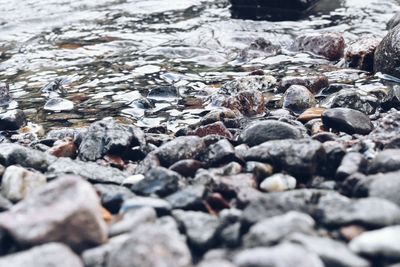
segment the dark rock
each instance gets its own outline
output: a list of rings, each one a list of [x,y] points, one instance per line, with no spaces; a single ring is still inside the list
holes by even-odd
[[[197,129],[193,131],[193,134],[198,136],[201,137],[207,136],[210,135],[219,135],[226,138],[231,139],[233,138],[232,134],[230,132],[225,126],[222,122],[215,122],[215,123],[204,125],[206,126],[201,126],[197,128]]]
[[[255,76],[248,76],[239,78],[228,82],[222,85],[218,93],[225,94],[236,94],[240,92],[249,90],[260,91],[266,91],[272,89],[276,83],[276,79],[274,77],[267,75],[259,75]]]
[[[329,163],[321,167],[322,173],[330,177],[334,176],[334,175],[342,160],[346,153],[346,150],[343,144],[339,142],[333,141],[328,141],[323,143],[323,147],[326,153],[326,162]]]
[[[292,49],[299,51],[311,52],[312,53],[326,58],[333,61],[338,60],[342,57],[344,53],[345,43],[344,39],[340,33],[326,32],[320,33],[316,32],[298,36],[292,46]]]
[[[400,46],[398,40],[399,33],[400,27],[395,27],[388,32],[388,33],[383,39],[377,48],[375,52],[374,63],[374,72],[380,72],[394,76],[400,77],[400,72],[398,67],[400,60],[399,52],[400,50]]]
[[[342,90],[327,97],[321,104],[326,108],[347,108],[357,110],[363,113],[368,114],[374,114],[376,110],[380,105],[380,101],[377,97],[370,94],[366,95],[361,94],[359,91],[351,89],[345,89],[347,90]]]
[[[322,144],[317,141],[301,139],[299,140],[279,140],[269,141],[254,147],[248,150],[245,155],[245,161],[258,161],[273,164],[274,169],[287,171],[296,176],[310,176],[316,173],[320,164],[324,162],[325,156],[325,152],[322,146]]]
[[[387,24],[387,30],[390,30],[397,26],[400,22],[400,14],[399,12],[397,13],[391,18]]]
[[[314,94],[318,93],[320,90],[329,86],[329,82],[327,77],[323,75],[319,75],[321,76],[289,76],[282,78],[282,79],[279,84],[277,90],[277,92],[281,93],[285,93],[287,89],[293,85],[298,85],[305,86],[308,90]]]
[[[114,119],[104,119],[102,120],[91,124],[79,147],[79,158],[86,161],[94,161],[102,157],[107,154],[116,154],[131,159],[140,159],[141,155],[131,155],[130,151],[133,147],[138,146],[143,147],[145,144],[145,140],[143,131],[136,127],[129,125],[118,124]]]
[[[394,109],[400,110],[400,86],[396,85],[392,86],[392,88],[391,86],[387,96],[384,98],[381,104],[381,107],[385,110],[389,110],[392,108],[396,108]]]
[[[186,267],[191,265],[192,260],[190,252],[186,244],[177,232],[168,230],[162,227],[155,225],[142,225],[134,229],[127,239],[110,251],[110,252],[106,261],[106,267],[145,267],[143,266],[154,267],[160,266],[169,267]]]
[[[365,232],[360,235],[352,240],[349,245],[350,248],[353,252],[373,258],[380,259],[380,263],[383,259],[400,260],[400,246],[398,242],[398,237],[400,234],[400,226],[393,226],[377,230]]]
[[[315,98],[311,92],[305,87],[300,85],[293,85],[288,88],[283,96],[282,101],[282,107],[291,111],[296,114],[300,114],[305,111],[305,110],[314,106],[315,104]]]
[[[42,245],[28,250],[6,256],[0,258],[0,266],[3,267],[24,267],[28,266],[45,267],[59,266],[60,267],[82,267],[84,266],[82,262],[79,257],[75,254],[66,246],[62,244],[58,243],[51,243]]]
[[[135,169],[135,174],[143,174],[149,171],[150,169],[161,165],[159,159],[155,153],[155,151],[151,151],[153,152],[148,153],[146,157],[141,161]]]
[[[202,207],[203,205],[203,197],[204,199],[206,193],[206,189],[205,186],[201,185],[193,185],[185,188],[165,198],[171,205],[173,209],[186,209],[184,210],[193,209],[197,209]]]
[[[368,173],[373,174],[381,172],[386,173],[384,172],[388,172],[400,170],[400,149],[388,149],[382,151],[377,154],[375,158],[371,161],[368,167]]]
[[[374,130],[369,134],[368,138],[372,140],[376,143],[382,147],[391,142],[393,139],[398,137],[400,133],[400,112],[398,111],[394,111],[386,114],[380,119],[377,122],[377,124]]]
[[[178,137],[156,149],[154,152],[160,161],[163,167],[168,167],[180,160],[194,158],[205,149],[205,145],[204,141],[200,137],[194,136],[181,136],[183,137]]]
[[[135,193],[141,195],[147,195],[156,194],[160,196],[165,196],[173,193],[178,190],[179,186],[179,181],[183,179],[179,174],[175,172],[162,167],[154,167],[148,172],[144,173],[144,178],[131,186],[131,190]]]
[[[322,120],[325,126],[337,130],[351,134],[361,134],[365,135],[370,133],[374,129],[370,119],[363,113],[359,111],[351,109],[345,108],[332,108],[334,109],[329,109],[322,114]]]
[[[235,152],[234,148],[230,142],[226,140],[223,139],[214,144],[211,145],[202,153],[197,156],[197,159],[204,163],[207,166],[217,166],[224,163],[229,162],[235,159]]]
[[[0,114],[0,130],[17,130],[26,124],[26,117],[25,113],[21,110],[17,109],[15,110],[11,110],[4,113]]]
[[[111,184],[94,184],[95,189],[96,189],[100,196],[102,205],[104,207],[110,212],[113,214],[117,214],[119,211],[123,202],[135,196],[134,195],[128,188],[119,185]]]
[[[41,171],[46,171],[49,165],[53,163],[57,158],[51,155],[32,149],[16,144],[11,144],[5,143],[0,145],[0,163],[5,166],[16,165],[21,165],[22,167],[31,168]]]
[[[156,213],[161,214],[163,215],[168,213],[171,211],[171,207],[170,203],[165,200],[159,198],[147,197],[140,197],[136,196],[132,198],[124,201],[121,207],[120,212],[121,213],[125,213],[129,211],[129,210],[138,209],[144,207],[149,207],[153,208],[158,212]]]
[[[359,153],[351,152],[352,153],[347,153],[343,158],[337,170],[335,175],[336,179],[341,180],[343,180],[349,176],[359,171],[361,171],[365,170],[367,165],[367,161],[363,155]]]
[[[240,245],[242,235],[241,231],[242,227],[241,220],[242,211],[237,209],[224,209],[219,213],[221,223],[220,224],[220,232],[218,236],[218,240],[223,244],[229,247],[236,247]]]
[[[152,99],[161,99],[176,98],[180,95],[179,94],[178,88],[177,88],[174,86],[157,86],[159,87],[152,88],[149,92],[147,98]]]
[[[183,225],[184,229],[189,241],[190,245],[199,250],[205,250],[213,246],[215,242],[215,238],[218,230],[219,222],[218,218],[208,214],[201,212],[176,210],[171,212],[178,222]]]
[[[170,166],[169,169],[176,172],[185,177],[193,177],[199,168],[200,169],[202,166],[202,162],[201,162],[197,160],[189,159],[184,159],[186,160],[181,160]]]
[[[67,244],[75,250],[81,250],[96,245],[104,243],[107,239],[105,221],[102,219],[100,201],[96,193],[92,186],[81,178],[74,176],[61,177],[37,190],[28,195],[25,199],[14,206],[8,211],[0,214],[0,229],[8,234],[13,242],[24,247],[38,245],[50,242],[61,242]],[[2,240],[3,245],[6,240]]]
[[[374,55],[376,49],[380,43],[381,40],[377,38],[367,37],[362,37],[349,45],[345,52],[345,59],[349,67],[367,71],[371,72],[373,71]]]
[[[294,211],[286,213],[286,214],[265,219],[257,223],[250,228],[248,233],[244,237],[244,245],[247,247],[259,247],[275,245],[285,238],[294,233],[298,233],[313,234],[314,232],[315,221],[308,215]]]
[[[291,236],[287,239],[291,242],[301,245],[309,251],[316,253],[321,259],[327,267],[369,267],[370,263],[366,260],[360,257],[351,251],[345,244],[335,240],[328,238],[306,235],[302,233],[296,233]]]
[[[300,245],[284,243],[280,245],[272,247],[267,248],[265,247],[248,249],[238,253],[233,262],[239,267],[294,267],[292,266],[301,267],[323,267],[324,265],[319,257],[313,252],[308,251]],[[286,256],[290,254],[290,257]]]
[[[52,177],[56,177],[60,175],[67,174],[73,174],[81,176],[88,179],[91,183],[108,183],[121,185],[125,178],[129,175],[116,168],[108,167],[101,166],[93,162],[85,162],[77,160],[73,160],[69,158],[59,158],[49,165],[46,175]]]
[[[255,146],[270,140],[293,139],[298,139],[302,137],[301,131],[295,127],[287,123],[273,120],[267,120],[265,121],[255,122],[248,127],[243,130],[239,137],[240,141],[249,145],[250,146]]]

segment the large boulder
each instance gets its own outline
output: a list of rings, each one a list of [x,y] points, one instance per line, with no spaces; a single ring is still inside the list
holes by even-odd
[[[102,216],[100,202],[98,197],[93,187],[87,182],[81,178],[76,176],[63,176],[35,191],[9,210],[0,214],[0,232],[2,232],[2,252],[7,251],[7,246],[11,246],[15,245],[25,247],[33,246],[51,242],[61,242],[66,244],[76,250],[81,250],[96,245],[104,243],[107,239],[106,226]]]
[[[400,44],[399,40],[400,36],[400,26],[397,26],[390,30],[389,32],[383,39],[377,48],[375,52],[374,65],[374,72],[380,72],[385,73],[393,76],[400,77],[400,68],[397,67],[400,65]]]

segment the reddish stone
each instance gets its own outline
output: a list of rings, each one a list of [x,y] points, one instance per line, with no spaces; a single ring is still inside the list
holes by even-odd
[[[265,100],[263,95],[260,91],[250,90],[246,91],[242,91],[237,94],[233,96],[227,97],[222,104],[222,106],[226,107],[232,110],[236,110],[244,115],[248,116],[252,116],[265,113]]]
[[[121,157],[114,155],[108,155],[104,156],[104,158],[110,165],[117,168],[122,169],[125,167],[125,164]]]
[[[373,68],[374,57],[375,51],[380,43],[381,39],[369,37],[364,37],[360,39],[349,45],[346,51],[345,55],[345,59],[349,67],[367,71],[372,72]]]
[[[193,133],[193,134],[200,137],[204,137],[210,135],[219,135],[225,137],[229,139],[232,139],[233,137],[232,135],[222,122],[217,122],[210,124],[197,128]]]
[[[59,157],[64,157],[75,158],[75,157],[77,153],[77,147],[75,143],[70,139],[66,139],[64,140],[63,140],[56,142],[54,146],[48,150],[49,153],[54,156]]]

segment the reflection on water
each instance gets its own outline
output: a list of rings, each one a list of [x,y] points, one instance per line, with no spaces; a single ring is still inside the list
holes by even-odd
[[[80,125],[105,116],[128,117],[143,126],[164,123],[168,120],[168,127],[173,130],[182,123],[191,123],[198,120],[203,104],[192,100],[193,95],[202,100],[214,92],[220,83],[233,77],[240,76],[253,69],[262,68],[279,78],[287,73],[307,71],[315,64],[325,64],[325,60],[315,59],[306,54],[290,55],[284,49],[296,34],[317,30],[341,31],[348,42],[362,35],[384,36],[385,32],[385,23],[399,8],[395,0],[322,0],[315,9],[310,17],[298,22],[291,21],[281,22],[256,21],[232,19],[229,9],[229,2],[225,0],[112,0],[81,1],[37,0],[0,0],[0,82],[8,82],[13,96],[20,107],[29,113],[32,121],[42,123],[46,126]],[[63,86],[67,92],[63,98],[73,102],[73,111],[55,112],[43,108],[49,97],[40,89],[59,77],[67,80]],[[143,99],[152,87],[174,84],[179,90],[179,101],[164,99]],[[283,46],[283,54],[275,55],[249,48],[251,43],[261,37]]]

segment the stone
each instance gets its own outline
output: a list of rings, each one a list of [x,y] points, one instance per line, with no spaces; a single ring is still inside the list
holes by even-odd
[[[301,267],[323,267],[324,265],[319,257],[313,252],[307,250],[299,245],[293,244],[284,243],[277,246],[266,248],[268,247],[255,248],[247,249],[242,251],[238,253],[234,259],[234,263],[239,267],[294,267],[292,266]],[[290,257],[286,256],[290,254]]]
[[[0,214],[0,229],[4,232],[11,238],[12,242],[20,246],[26,247],[38,245],[50,242],[61,242],[66,244],[75,250],[79,251],[89,247],[102,244],[107,241],[106,225],[102,218],[100,201],[95,191],[91,185],[80,177],[74,176],[63,176],[51,182],[28,195],[24,200],[15,205],[10,210]]]
[[[215,122],[213,123],[202,126],[199,127],[193,131],[193,134],[198,136],[201,137],[207,136],[210,135],[218,135],[224,137],[228,139],[232,139],[234,137],[222,122]]]
[[[199,267],[216,267],[214,266],[223,267],[236,267],[234,264],[226,260],[222,259],[214,259],[210,260],[205,260],[201,262],[196,266]]]
[[[21,110],[17,109],[13,110],[10,110],[0,114],[0,130],[17,130],[23,126],[26,125],[26,121],[27,122],[25,113]]]
[[[8,199],[14,202],[18,201],[22,199],[36,189],[46,184],[47,181],[46,176],[38,172],[34,172],[18,166],[13,165],[8,167],[7,167],[1,181],[1,194]]]
[[[400,234],[400,226],[393,226],[387,227],[377,230],[364,232],[360,235],[352,240],[349,244],[350,249],[354,252],[363,255],[373,258],[384,259],[396,260],[400,260],[400,244],[398,241],[398,237]]]
[[[282,107],[289,110],[295,114],[299,114],[303,113],[306,109],[313,107],[316,103],[314,95],[305,87],[300,85],[291,85],[286,91],[283,96],[282,101]]]
[[[345,55],[345,60],[349,67],[367,71],[372,72],[373,70],[374,56],[376,49],[380,43],[381,39],[369,37],[361,37],[361,38],[352,43],[346,48]]]
[[[298,36],[292,45],[292,49],[298,51],[310,52],[310,53],[325,57],[329,60],[334,61],[339,60],[343,56],[344,52],[345,45],[345,41],[343,37],[340,33],[332,32],[314,32]]]
[[[131,151],[133,147],[138,146],[143,147],[145,143],[144,133],[140,128],[129,125],[118,124],[115,120],[108,118],[91,124],[86,134],[85,134],[79,147],[79,159],[86,161],[94,161],[102,157],[107,154],[114,154],[131,159],[140,159],[141,155],[132,155]]]
[[[261,182],[260,187],[261,190],[265,192],[280,192],[295,189],[296,187],[297,182],[295,178],[289,175],[278,173],[266,178],[265,180]]]
[[[321,108],[313,107],[308,109],[307,109],[302,113],[299,115],[298,120],[304,123],[314,119],[318,119],[321,118],[322,114],[326,109],[325,108]]]
[[[0,144],[0,163],[5,166],[15,165],[19,165],[23,167],[35,169],[42,172],[46,171],[49,165],[54,162],[57,158],[53,156],[43,152],[25,147],[17,144],[2,143],[4,144]]]
[[[400,206],[400,196],[398,193],[400,189],[400,171],[395,171],[397,172],[381,173],[377,174],[368,176],[357,184],[358,190],[363,189],[367,191],[367,196],[374,197],[386,199]]]
[[[151,197],[142,197],[136,196],[134,197],[124,201],[121,207],[120,212],[121,213],[125,213],[129,211],[129,210],[133,210],[138,209],[144,207],[149,207],[154,208],[157,212],[157,214],[162,214],[162,215],[170,213],[170,212],[172,208],[170,203],[165,200],[159,198]]]
[[[312,140],[301,139],[299,140],[277,140],[269,141],[253,147],[246,152],[244,157],[246,161],[257,161],[272,164],[276,171],[284,170],[296,177],[299,176],[305,177],[313,175],[317,172],[319,165],[324,162],[325,154],[325,150],[320,142]]]
[[[267,177],[271,176],[273,173],[273,169],[272,165],[264,163],[253,161],[248,161],[247,163],[246,161],[245,171],[247,172],[254,173],[252,174],[256,177],[257,181],[261,181]]]
[[[128,211],[122,214],[124,216],[120,220],[115,222],[109,227],[108,234],[109,237],[115,236],[131,232],[135,228],[141,225],[149,223],[153,223],[157,220],[157,215],[155,209],[148,207],[143,207],[141,208],[128,210]]]
[[[239,137],[240,141],[249,145],[250,146],[255,146],[260,144],[271,140],[294,139],[300,139],[302,136],[301,132],[296,127],[284,122],[272,120],[267,120],[263,121],[256,122],[245,128],[241,133]]]
[[[399,55],[400,47],[398,40],[399,36],[400,27],[395,27],[391,29],[378,46],[375,52],[374,63],[374,72],[380,72],[391,75],[396,77],[400,77],[400,72],[397,66],[399,65],[400,59]]]
[[[287,89],[293,85],[298,85],[305,86],[308,90],[314,94],[329,86],[329,82],[327,77],[323,75],[318,75],[320,76],[287,76],[281,79],[281,80],[278,85],[277,90],[278,93],[285,93]]]
[[[181,160],[170,166],[169,169],[176,172],[185,177],[194,177],[197,170],[201,168],[203,164],[203,163],[197,160],[189,159],[184,159],[186,160]]]
[[[295,233],[286,240],[301,245],[308,250],[314,252],[319,256],[326,266],[345,267],[367,267],[371,266],[369,262],[352,252],[344,243],[328,238],[307,235],[304,233]]]
[[[368,136],[369,139],[374,141],[378,146],[383,147],[388,144],[400,135],[400,111],[387,112],[383,117],[378,120],[375,128]]]
[[[135,194],[148,196],[146,195],[156,194],[162,197],[173,193],[177,191],[179,187],[179,181],[184,179],[179,174],[175,172],[162,167],[153,167],[149,172],[145,173],[144,178],[137,182],[133,184],[130,188]]]
[[[204,141],[200,137],[194,136],[181,136],[183,137],[178,137],[171,141],[161,146],[154,151],[155,155],[157,156],[161,163],[163,167],[168,167],[177,162],[184,159],[190,159],[194,158],[201,152],[205,149],[205,145]]]
[[[224,139],[223,139],[211,145],[200,154],[196,158],[206,166],[218,166],[236,159],[235,151],[233,146],[228,140]]]
[[[60,243],[50,243],[41,245],[28,250],[8,255],[0,258],[0,267],[10,267],[8,266],[19,267],[33,266],[42,267],[53,267],[57,266],[62,267],[84,267],[84,266],[78,255],[72,252],[70,248]]]
[[[152,88],[149,92],[146,98],[159,100],[166,99],[174,99],[178,98],[179,94],[179,91],[177,87],[173,86],[159,86]]]
[[[126,240],[111,250],[106,260],[105,267],[142,267],[146,266],[151,267],[157,267],[161,266],[166,267],[184,267],[191,266],[192,258],[189,250],[184,241],[178,233],[159,226],[146,224],[133,229],[133,230]]]
[[[199,250],[205,250],[213,246],[216,241],[215,240],[219,224],[218,218],[208,214],[202,212],[188,211],[179,210],[175,210],[171,213],[176,219],[184,228],[190,245]]]
[[[255,90],[245,90],[247,91],[242,91],[234,95],[228,97],[220,94],[222,100],[220,104],[216,103],[215,99],[219,95],[213,96],[215,97],[213,100],[214,105],[219,106],[225,107],[244,115],[249,117],[259,115],[265,113],[265,100],[262,92]]]
[[[387,30],[390,30],[397,26],[400,22],[400,14],[398,11],[389,21],[387,24]]]
[[[71,140],[63,140],[59,142],[55,142],[53,147],[46,151],[50,154],[57,157],[64,157],[75,158],[75,157],[77,153],[77,147],[75,143]]]
[[[219,89],[218,93],[225,94],[236,94],[243,91],[249,90],[262,91],[266,91],[273,88],[273,87],[277,82],[275,78],[271,76],[267,75],[259,75],[255,76],[247,76],[243,77],[227,82]]]
[[[395,171],[400,170],[400,149],[387,149],[378,153],[373,160],[369,163],[368,168],[368,173],[373,174],[381,172],[383,173]]]
[[[57,128],[49,131],[46,136],[47,139],[55,139],[57,140],[72,139],[78,146],[81,142],[83,137],[86,133],[87,132],[87,128]]]
[[[94,186],[100,197],[102,206],[107,209],[107,210],[113,214],[117,214],[119,211],[123,202],[126,200],[131,198],[135,196],[127,187],[114,184],[94,184]]]
[[[364,135],[368,134],[373,130],[373,126],[368,116],[361,112],[356,110],[345,108],[333,108],[325,111],[322,115],[322,120],[325,126],[340,131],[350,134],[359,134]]]
[[[349,176],[359,171],[361,171],[365,170],[368,163],[366,159],[362,154],[355,152],[350,152],[345,155],[336,171],[335,178],[339,180],[343,180]]]
[[[72,174],[81,176],[88,179],[91,183],[108,183],[121,185],[128,176],[129,175],[125,173],[116,168],[108,167],[101,166],[96,163],[92,162],[86,162],[78,160],[73,160],[69,158],[59,158],[48,166],[48,170],[46,174],[49,177],[55,177],[66,174]]]
[[[255,224],[250,228],[248,233],[245,235],[243,240],[245,247],[264,247],[274,245],[278,243],[285,238],[294,233],[298,233],[313,234],[314,232],[315,222],[312,217],[306,214],[301,213],[294,211],[286,213],[286,214],[264,219],[259,222]]]
[[[187,187],[172,194],[165,198],[171,205],[173,209],[182,209],[187,210],[201,208],[203,205],[203,198],[204,198],[206,194],[206,190],[205,186],[201,185],[191,185]]]
[[[74,104],[72,101],[61,98],[50,98],[45,104],[43,108],[44,110],[53,111],[69,111],[73,109],[74,108]]]
[[[389,88],[389,91],[387,95],[383,100],[381,104],[381,107],[385,110],[389,110],[393,108],[400,110],[400,86],[396,85],[394,85]]]

